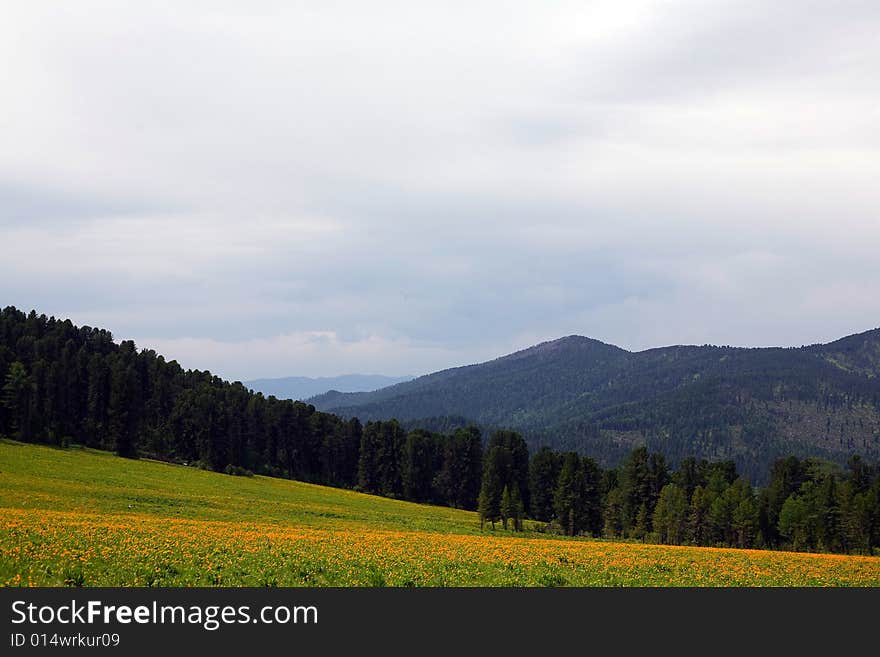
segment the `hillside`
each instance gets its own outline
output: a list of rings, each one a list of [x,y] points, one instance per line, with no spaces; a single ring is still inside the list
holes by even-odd
[[[576,449],[612,464],[635,445],[644,444],[674,460],[690,454],[711,459],[733,458],[742,472],[761,480],[770,461],[784,454],[822,457],[841,462],[855,452],[872,459],[880,458],[880,328],[830,343],[797,348],[747,348],[704,346],[675,346],[632,352],[580,336],[571,336],[532,347],[486,363],[446,370],[370,393],[329,393],[308,400],[318,409],[365,420],[391,417],[417,424],[420,419],[459,415],[486,427],[504,426],[522,431],[532,445],[547,444],[557,448]]]
[[[272,395],[279,399],[303,400],[332,390],[346,392],[355,392],[372,391],[413,379],[410,377],[395,377],[380,375],[351,374],[333,377],[320,377],[316,378],[302,377],[263,378],[244,382],[244,386],[268,396]]]
[[[231,476],[156,461],[124,459],[92,449],[59,449],[0,440],[0,586],[671,586],[807,586],[826,585],[877,586],[880,582],[880,558],[639,544],[555,538],[497,530],[481,532],[476,513],[417,504],[282,479]]]
[[[404,458],[423,458],[404,449],[409,431],[418,428],[441,434],[418,446],[433,454],[424,468],[417,467],[431,501],[475,508],[479,450],[463,445],[480,437],[459,428],[478,423],[485,439],[494,429],[509,428],[522,432],[533,448],[544,444],[589,455],[605,467],[616,466],[635,446],[644,445],[675,463],[688,456],[713,460],[734,460],[740,472],[756,483],[766,483],[772,461],[781,456],[815,456],[843,464],[855,452],[874,462],[880,455],[879,329],[829,343],[794,349],[675,346],[634,353],[584,337],[569,336],[485,363],[447,370],[369,393],[327,393],[306,403],[267,397],[203,371],[187,370],[149,349],[140,349],[131,341],[114,342],[111,332],[9,307],[0,311],[0,436],[62,446],[75,443],[132,456],[199,464],[218,471],[239,469],[342,487],[355,487],[398,497],[406,495]],[[395,417],[404,425],[369,425],[369,421]]]

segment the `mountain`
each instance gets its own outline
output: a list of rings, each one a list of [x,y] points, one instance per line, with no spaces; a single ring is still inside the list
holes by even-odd
[[[303,400],[332,390],[344,392],[357,392],[372,391],[410,380],[414,377],[396,377],[376,375],[352,374],[333,377],[321,377],[317,378],[301,377],[265,378],[244,382],[247,387],[268,396],[273,395],[279,399]]]
[[[782,455],[816,456],[843,463],[854,452],[876,459],[880,456],[880,328],[829,343],[795,348],[748,348],[680,345],[634,352],[577,335],[551,341],[484,363],[445,370],[373,392],[350,393],[330,392],[308,400],[318,409],[367,420],[393,417],[415,426],[425,418],[462,417],[488,428],[505,427],[520,430],[531,444],[583,451],[611,464],[635,446],[644,444],[674,460],[690,455],[714,459],[734,459],[742,472],[761,480],[773,459]]]

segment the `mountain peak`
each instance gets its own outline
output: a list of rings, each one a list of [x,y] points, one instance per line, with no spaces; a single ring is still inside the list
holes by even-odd
[[[880,452],[880,406],[873,400],[880,399],[880,331],[874,330],[805,349],[727,348],[679,345],[632,352],[580,335],[566,335],[487,362],[446,370],[375,392],[326,396],[312,401],[317,408],[367,420],[394,418],[404,422],[450,417],[466,418],[485,428],[503,427],[521,431],[533,445],[546,444],[559,448],[583,450],[612,462],[636,444],[661,445],[667,455],[695,454],[699,458],[732,458],[749,477],[763,477],[780,444],[787,450],[840,461],[856,451],[874,459]]]
[[[608,355],[630,353],[618,347],[595,339],[579,335],[569,335],[559,338],[543,342],[538,344],[498,358],[495,362],[501,362],[535,357],[542,358],[551,358],[575,355]]]
[[[583,346],[597,346],[616,349],[622,349],[614,345],[600,341],[600,340],[593,338],[576,334],[569,335],[540,344],[554,344],[564,346],[572,346],[576,347]]]

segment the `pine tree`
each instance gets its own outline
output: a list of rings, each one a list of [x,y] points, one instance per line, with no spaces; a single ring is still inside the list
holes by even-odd
[[[725,496],[729,498],[729,506],[731,510],[730,519],[730,528],[727,538],[727,543],[742,548],[752,547],[756,539],[759,529],[759,509],[750,484],[745,478],[739,477],[725,492]]]
[[[632,534],[637,539],[643,540],[647,537],[651,530],[650,523],[650,515],[648,509],[647,504],[643,503],[639,508],[636,514],[635,523]]]
[[[434,436],[427,431],[419,429],[408,434],[403,449],[402,478],[404,499],[420,502],[431,501],[434,495],[434,472],[438,470],[439,452],[439,445]]]
[[[481,522],[481,530],[486,521],[490,522],[494,530],[494,524],[501,516],[501,497],[502,491],[501,472],[503,468],[499,467],[504,461],[503,447],[494,447],[488,451],[484,460],[484,465],[481,486],[478,501],[478,512]]]
[[[711,494],[701,485],[697,485],[692,494],[688,519],[688,536],[691,543],[699,546],[708,545],[709,535],[708,518],[712,502]]]
[[[564,455],[554,500],[556,516],[566,534],[573,536],[583,529],[585,522],[586,492],[584,482],[584,474],[581,460],[577,453],[571,452]]]
[[[514,523],[514,531],[523,531],[523,520],[525,516],[525,506],[518,489],[515,486],[511,494],[511,510]]]
[[[529,469],[529,488],[531,492],[531,516],[535,519],[548,523],[555,515],[554,502],[554,496],[558,481],[561,464],[561,456],[545,445],[532,456]]]
[[[817,507],[819,530],[820,548],[827,551],[837,551],[841,549],[839,537],[840,527],[840,513],[837,480],[834,474],[829,474],[824,477],[817,491]]]
[[[583,529],[594,537],[600,535],[603,529],[602,506],[602,498],[603,476],[602,471],[598,464],[591,457],[582,457],[581,466],[584,504]]]
[[[377,461],[379,493],[389,497],[401,497],[403,492],[402,471],[402,460],[405,432],[397,421],[393,419],[386,422],[379,422],[380,427],[378,444]]]
[[[656,505],[653,518],[653,528],[657,535],[660,542],[675,545],[681,544],[685,537],[689,510],[686,497],[683,489],[674,483],[670,483],[663,487]]]
[[[806,502],[798,495],[792,494],[785,501],[780,511],[778,525],[779,533],[788,540],[791,549],[798,551],[807,548],[809,539],[809,513]]]
[[[19,361],[15,361],[11,365],[6,376],[2,391],[2,405],[6,409],[9,420],[9,430],[15,436],[22,439],[28,439],[29,413],[31,406],[31,400],[34,386],[27,373],[24,364]]]
[[[357,488],[361,491],[371,493],[379,492],[378,462],[379,454],[379,428],[376,422],[368,422],[363,429],[359,452],[357,476]]]
[[[514,514],[514,509],[511,497],[510,489],[508,485],[505,485],[502,492],[500,504],[500,514],[503,527],[506,530],[508,526],[508,520],[513,518]]]
[[[614,487],[606,495],[603,513],[603,520],[604,518],[602,533],[606,538],[618,538],[622,536],[624,526],[623,522],[624,506],[621,492],[618,487]]]
[[[625,534],[633,535],[644,534],[647,523],[648,504],[651,494],[651,476],[649,471],[648,454],[646,447],[640,447],[632,451],[620,469],[620,487],[623,505],[623,530]],[[638,522],[638,516],[644,506],[643,523]],[[641,529],[635,529],[641,524]]]
[[[528,510],[529,506],[528,490],[529,486],[529,454],[527,445],[521,434],[513,431],[500,430],[493,432],[489,440],[488,449],[498,448],[503,449],[506,455],[501,466],[500,474],[502,482],[512,488],[516,487],[522,492],[524,505]]]
[[[483,454],[480,431],[475,427],[457,428],[452,436],[447,436],[443,441],[442,464],[435,478],[434,486],[445,503],[457,508],[474,509],[480,492],[483,463]]]

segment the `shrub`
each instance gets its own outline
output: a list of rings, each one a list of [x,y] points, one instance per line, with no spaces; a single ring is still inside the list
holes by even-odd
[[[236,465],[228,464],[224,471],[227,474],[235,476],[240,476],[253,477],[254,473],[250,470]]]

